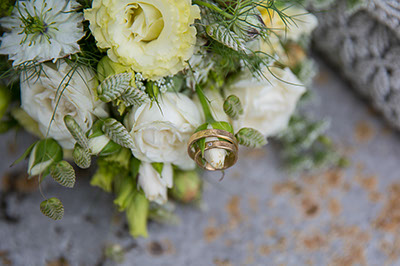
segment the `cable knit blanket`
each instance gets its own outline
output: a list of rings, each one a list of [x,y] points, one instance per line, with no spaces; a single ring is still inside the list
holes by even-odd
[[[320,24],[313,36],[315,47],[325,55],[334,64],[342,71],[345,76],[360,93],[370,99],[375,107],[382,112],[386,119],[396,128],[400,130],[400,0],[369,0],[356,10],[346,10],[348,0],[338,0],[325,11],[315,12],[319,19]]]

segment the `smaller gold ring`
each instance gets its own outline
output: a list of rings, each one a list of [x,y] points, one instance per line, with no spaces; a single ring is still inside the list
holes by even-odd
[[[223,149],[229,152],[229,153],[225,159],[224,164],[225,165],[221,168],[217,169],[210,164],[206,161],[202,159],[201,154],[201,150],[199,150],[195,153],[195,157],[194,159],[198,165],[206,169],[207,170],[215,171],[216,170],[222,170],[226,169],[230,167],[236,163],[238,159],[238,152],[235,146],[232,144],[228,142],[224,141],[210,141],[212,142],[207,142],[207,144],[212,144],[205,146],[205,151],[212,149],[217,148]]]

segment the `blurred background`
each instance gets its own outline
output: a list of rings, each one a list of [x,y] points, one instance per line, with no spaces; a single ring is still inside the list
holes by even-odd
[[[9,167],[35,139],[25,132],[10,132],[1,136],[0,185],[0,265],[199,265],[400,265],[400,136],[398,132],[400,128],[400,3],[396,0],[372,0],[358,10],[346,10],[347,0],[342,0],[323,11],[316,12],[320,24],[313,34],[311,54],[318,64],[319,69],[312,86],[313,96],[305,111],[315,119],[329,118],[331,125],[328,134],[338,146],[339,152],[347,156],[351,165],[344,169],[332,169],[309,174],[293,174],[286,171],[277,155],[278,144],[272,142],[263,149],[253,150],[241,149],[239,163],[227,171],[222,182],[220,173],[204,172],[204,188],[203,203],[198,206],[178,205],[175,212],[180,221],[169,224],[149,223],[149,238],[134,239],[129,235],[124,216],[114,208],[111,195],[89,185],[90,170],[78,172],[77,186],[71,191],[48,179],[41,186],[49,197],[57,195],[64,204],[65,214],[61,221],[52,221],[40,213],[39,204],[42,199],[35,180],[26,181],[26,164]]]

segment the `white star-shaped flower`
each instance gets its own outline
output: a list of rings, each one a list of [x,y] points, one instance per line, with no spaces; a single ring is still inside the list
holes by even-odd
[[[83,19],[83,14],[74,11],[80,5],[74,0],[35,0],[23,1],[17,1],[11,16],[0,19],[0,25],[7,30],[0,39],[0,54],[4,54],[9,55],[9,59],[13,61],[13,67],[28,61],[42,62],[50,60],[56,61],[57,59],[79,52],[80,48],[77,42],[84,36],[84,32],[82,23]]]

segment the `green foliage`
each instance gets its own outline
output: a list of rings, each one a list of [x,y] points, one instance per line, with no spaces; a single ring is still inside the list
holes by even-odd
[[[129,106],[134,105],[139,106],[150,101],[150,99],[146,92],[143,91],[137,88],[131,86],[130,85],[122,95],[121,94],[120,100],[127,106]]]
[[[97,161],[98,168],[96,172],[93,176],[91,180],[91,185],[99,187],[108,192],[112,192],[113,182],[120,177],[130,176],[131,166],[132,168],[131,161],[132,155],[130,150],[126,149],[122,149],[117,152],[107,156],[99,157]]]
[[[32,143],[18,159],[12,163],[11,167],[19,163],[23,160],[28,156],[29,156],[31,152],[37,143],[39,141],[35,141],[37,142]]]
[[[134,145],[133,140],[127,129],[120,122],[113,118],[108,118],[104,120],[104,124],[102,129],[106,136],[107,136],[116,143],[122,146],[123,147],[131,149]]]
[[[151,202],[149,208],[148,214],[148,218],[159,223],[169,224],[170,225],[177,225],[180,221],[179,217],[176,216],[174,212],[174,207],[173,203],[169,202],[166,203],[162,205],[160,205],[156,203]]]
[[[237,9],[237,19],[233,21],[232,29],[238,36],[246,41],[252,40],[259,36],[263,31],[267,31],[265,25],[262,19],[260,11],[257,9],[256,5],[246,5],[242,7],[239,3],[236,9]],[[244,1],[240,3],[245,3]]]
[[[114,202],[119,208],[120,212],[121,211],[125,210],[128,223],[129,227],[130,234],[134,237],[142,236],[147,238],[147,222],[148,216],[149,202],[143,193],[143,192],[137,190],[136,185],[132,177],[127,176],[122,178],[119,183],[116,190],[116,198]]]
[[[68,115],[64,116],[64,122],[68,130],[71,134],[72,136],[83,149],[89,153],[90,153],[89,142],[88,144],[88,139],[83,131],[79,125],[72,116]]]
[[[54,139],[48,138],[50,139],[39,140],[34,146],[31,151],[29,161],[28,172],[30,176],[33,176],[41,174],[47,171],[52,164],[61,161],[63,157],[63,151],[61,146]]]
[[[282,154],[290,171],[296,171],[313,170],[318,168],[339,167],[343,167],[347,165],[347,159],[337,153],[333,144],[329,137],[324,135],[330,124],[326,121],[321,121],[313,122],[302,116],[293,116],[290,121],[287,129],[277,138],[282,145]]]
[[[237,134],[235,135],[240,145],[242,145],[253,148],[258,148],[263,146],[267,144],[266,138],[258,131],[252,128],[241,128]]]
[[[74,161],[77,166],[83,169],[86,169],[90,167],[91,163],[91,157],[88,151],[83,148],[77,142],[74,147],[73,154],[72,153],[73,159]]]
[[[9,89],[7,87],[3,86],[0,85],[0,118],[1,120],[6,112],[11,100],[11,93]]]
[[[136,178],[139,172],[140,165],[141,161],[136,158],[132,156],[130,164],[130,173],[133,178]]]
[[[70,188],[74,187],[75,181],[75,172],[73,168],[68,162],[64,161],[61,161],[51,166],[50,171],[50,173],[54,180],[60,184],[61,185]]]
[[[2,0],[0,4],[0,17],[10,16],[14,8],[14,6],[15,0]]]
[[[129,86],[130,88],[130,84],[132,77],[132,73],[129,73],[125,72],[123,73],[119,73],[108,77],[104,79],[98,87],[97,90],[100,100],[104,101],[105,102],[110,102],[117,99],[118,98],[126,91]]]
[[[231,124],[227,122],[223,121],[216,121],[218,122],[214,122],[210,124],[213,129],[217,129],[226,131],[232,134],[234,134],[233,128]]]
[[[59,220],[63,217],[64,213],[64,208],[60,200],[54,197],[51,198],[44,201],[40,204],[40,209],[43,214],[48,217],[54,220]]]
[[[238,36],[235,32],[231,31],[222,25],[215,23],[216,24],[211,24],[206,26],[206,31],[207,35],[211,37],[211,38],[227,47],[228,47],[236,51],[243,51],[246,49],[245,42],[243,39]]]
[[[229,95],[225,100],[223,106],[224,112],[231,118],[235,120],[236,120],[240,117],[238,116],[243,114],[243,108],[240,100],[237,96],[233,95]]]
[[[109,142],[102,150],[99,154],[99,156],[107,156],[115,153],[121,150],[122,147],[118,144],[112,141],[109,141]]]

